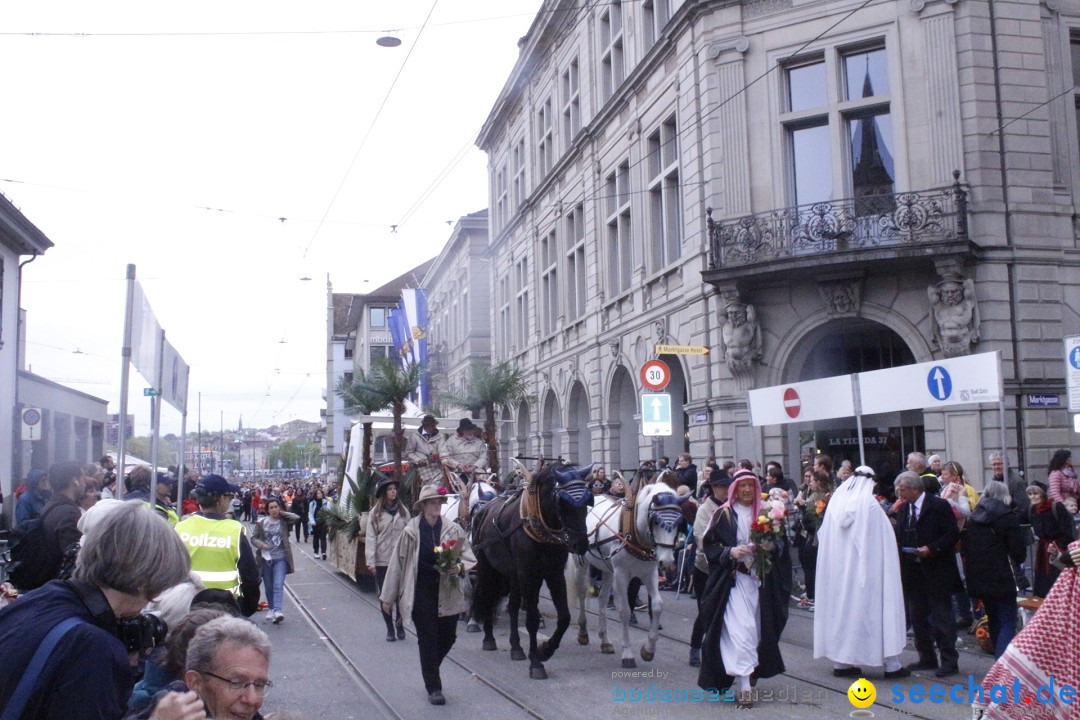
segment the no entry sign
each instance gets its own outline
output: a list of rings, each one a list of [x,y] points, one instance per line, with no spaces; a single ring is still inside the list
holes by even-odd
[[[805,422],[840,417],[849,417],[855,415],[851,374],[816,380],[792,383],[749,391],[749,407],[753,426],[782,424],[796,422]]]
[[[789,387],[784,391],[783,398],[784,409],[788,416],[793,419],[797,418],[800,413],[801,407],[801,400],[799,395],[795,388]]]
[[[665,362],[658,360],[652,360],[645,363],[642,367],[640,377],[645,388],[656,391],[662,390],[669,384],[671,377],[671,373],[668,366]]]

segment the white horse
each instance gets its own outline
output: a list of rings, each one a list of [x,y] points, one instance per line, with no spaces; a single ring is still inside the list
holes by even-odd
[[[462,507],[460,493],[451,493],[447,495],[448,501],[442,504],[441,515],[447,522],[456,522],[466,530],[470,532],[472,520],[481,509],[498,495],[498,491],[488,482],[478,479],[474,479],[466,485],[462,482],[462,488],[467,494],[467,503]],[[477,620],[470,614],[466,628],[466,632],[473,633],[480,632],[481,628]],[[471,608],[471,583],[466,585],[468,595],[467,599]]]
[[[579,644],[588,644],[585,604],[589,567],[595,567],[602,572],[602,582],[598,598],[599,632],[602,653],[614,654],[613,645],[607,640],[606,621],[606,603],[614,580],[616,602],[622,626],[622,668],[635,668],[636,664],[630,645],[629,628],[632,609],[628,603],[627,592],[631,578],[640,578],[650,597],[652,617],[647,640],[640,650],[641,658],[647,662],[653,659],[660,626],[663,603],[659,588],[658,568],[660,563],[667,567],[674,564],[674,544],[682,517],[681,506],[690,496],[677,496],[666,484],[650,484],[639,490],[634,503],[634,530],[626,536],[620,532],[620,517],[624,502],[609,496],[597,496],[587,518],[589,548],[583,559],[572,554],[568,562],[568,585],[576,592],[579,609]]]

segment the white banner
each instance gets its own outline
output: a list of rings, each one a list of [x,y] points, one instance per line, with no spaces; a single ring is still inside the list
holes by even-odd
[[[166,339],[163,357],[163,371],[161,393],[161,399],[167,402],[182,413],[186,415],[188,372],[189,368],[182,358],[171,344]]]
[[[132,353],[131,361],[139,372],[150,385],[156,384],[159,364],[159,356],[161,341],[161,329],[145,296],[137,280],[134,284],[134,294],[130,344]]]
[[[858,378],[862,415],[868,415],[914,409],[932,410],[939,407],[969,403],[998,402],[1002,397],[1002,382],[1000,370],[1000,353],[995,351],[904,366],[858,374]]]
[[[756,426],[792,423],[855,416],[851,374],[776,386],[749,391],[749,406],[752,424]]]

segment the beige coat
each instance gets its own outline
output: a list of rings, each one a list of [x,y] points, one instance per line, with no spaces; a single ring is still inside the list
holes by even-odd
[[[410,625],[415,592],[419,547],[419,523],[423,519],[421,514],[409,521],[402,532],[390,561],[379,601],[398,605],[401,617]],[[468,610],[464,587],[468,577],[446,575],[440,581],[438,607],[440,617],[454,616]],[[453,540],[462,548],[460,558],[467,574],[476,563],[467,534],[458,524],[443,519],[440,544]]]
[[[290,531],[293,525],[300,521],[300,516],[290,512],[282,511],[280,520],[282,524],[282,542],[287,564],[287,574],[292,574],[294,570],[294,563],[290,540]],[[250,543],[259,551],[268,546],[264,540],[266,534],[262,523],[269,519],[269,515],[263,515],[255,524]],[[256,552],[256,560],[260,573],[266,561],[262,558],[261,552]]]
[[[444,481],[444,476],[441,460],[446,454],[446,435],[440,431],[431,438],[425,438],[418,429],[408,436],[405,450],[407,458],[411,464],[417,468],[420,475],[422,485],[436,484]]]
[[[705,555],[702,541],[715,512],[721,505],[715,501],[710,488],[709,495],[701,502],[697,510],[693,527],[694,540],[697,546],[694,565],[697,570],[708,573],[709,569]]]
[[[488,470],[487,444],[478,438],[455,436],[446,440],[445,445],[446,455],[443,459],[444,465],[456,471],[472,472],[466,468],[484,471]]]
[[[381,509],[381,504],[378,511],[373,513],[369,518],[366,533],[365,550],[366,566],[371,567],[377,567],[388,566],[394,549],[399,537],[411,518],[403,503],[399,503],[398,512],[392,516]]]

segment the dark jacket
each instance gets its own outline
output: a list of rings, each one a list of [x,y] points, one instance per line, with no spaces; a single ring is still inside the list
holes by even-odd
[[[46,665],[21,718],[40,720],[67,720],[73,718],[116,720],[124,716],[133,680],[124,645],[114,635],[116,619],[102,593],[97,588],[55,580],[29,593],[0,611],[0,707],[5,707],[43,638],[59,621],[76,616],[86,621],[72,629],[60,640]]]
[[[64,495],[55,495],[42,512],[42,525],[46,544],[43,556],[49,559],[48,577],[53,578],[57,577],[65,551],[80,540],[81,534],[78,528],[78,522],[81,516],[81,509],[75,501]]]
[[[905,592],[917,589],[931,588],[933,592],[954,593],[964,588],[955,559],[955,546],[959,539],[959,530],[950,503],[936,496],[924,492],[921,512],[913,529],[909,528],[909,518],[913,505],[905,502],[897,515],[896,531],[898,547],[929,547],[930,555],[924,559],[901,551],[901,575]]]
[[[1014,563],[1022,563],[1026,557],[1026,547],[1021,529],[1019,514],[1000,500],[988,498],[983,498],[973,511],[962,535],[962,551],[968,595],[977,599],[999,596],[1013,596],[1017,590],[1014,572]]]
[[[723,629],[723,620],[732,589],[735,583],[736,564],[731,555],[731,549],[736,546],[737,522],[732,509],[723,507],[720,515],[702,539],[702,546],[709,565],[709,577],[701,602],[700,615],[707,620],[702,650],[702,663],[698,678],[698,687],[723,691],[732,685],[734,679],[726,673],[720,650],[720,639]],[[791,584],[791,567],[790,552],[786,542],[780,540],[772,554],[773,566],[759,589],[760,639],[758,649],[758,664],[755,674],[760,678],[768,678],[784,672],[785,666],[780,652],[779,641],[787,622]]]

